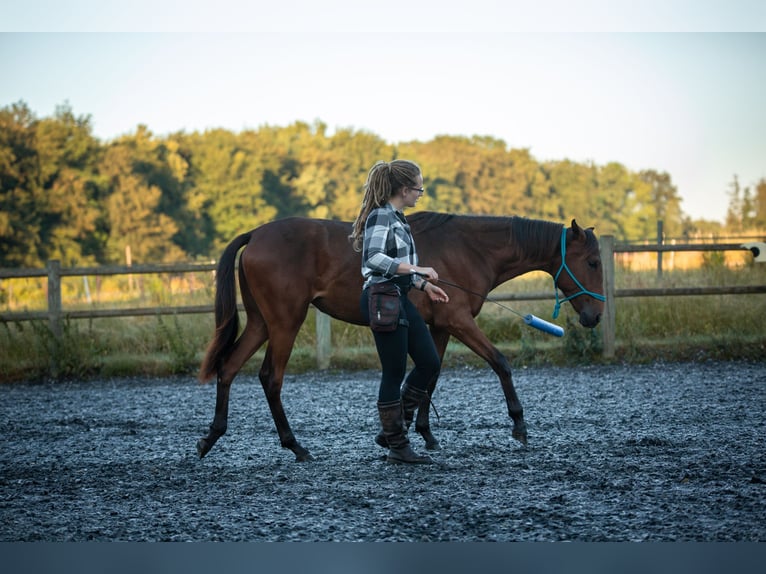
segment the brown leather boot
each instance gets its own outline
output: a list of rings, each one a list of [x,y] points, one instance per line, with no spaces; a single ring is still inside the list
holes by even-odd
[[[402,404],[401,400],[383,403],[378,401],[377,405],[382,427],[382,433],[387,443],[389,450],[387,461],[393,463],[433,464],[433,460],[427,455],[419,455],[412,450],[407,435],[407,430],[404,424]]]
[[[428,395],[427,391],[411,387],[405,383],[402,388],[401,393],[401,400],[403,412],[403,418],[406,430],[409,430],[414,418],[414,413],[422,404],[428,406]],[[375,438],[375,442],[381,447],[388,448],[388,444],[382,429]]]

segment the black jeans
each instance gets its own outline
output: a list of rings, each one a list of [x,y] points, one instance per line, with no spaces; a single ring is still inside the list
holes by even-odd
[[[408,321],[409,326],[399,325],[395,331],[383,333],[372,331],[381,365],[382,373],[378,398],[379,402],[390,402],[400,398],[400,389],[406,373],[408,355],[413,359],[414,367],[406,379],[407,385],[425,391],[429,384],[439,376],[441,362],[426,323],[405,293],[400,298],[403,318]],[[369,323],[368,290],[364,288],[360,300],[361,309],[365,322]]]

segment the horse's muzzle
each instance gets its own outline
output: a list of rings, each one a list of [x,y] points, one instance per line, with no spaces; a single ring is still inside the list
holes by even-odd
[[[582,311],[579,316],[579,321],[581,325],[587,328],[594,328],[600,323],[601,313],[594,313],[586,311]]]

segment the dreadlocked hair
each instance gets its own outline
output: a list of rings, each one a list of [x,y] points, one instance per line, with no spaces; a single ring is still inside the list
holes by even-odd
[[[371,211],[376,208],[384,206],[394,194],[404,187],[416,185],[416,178],[421,172],[420,167],[412,161],[399,159],[389,162],[379,161],[370,169],[364,187],[365,191],[359,214],[353,224],[352,232],[349,238],[355,251],[361,252],[366,221]]]

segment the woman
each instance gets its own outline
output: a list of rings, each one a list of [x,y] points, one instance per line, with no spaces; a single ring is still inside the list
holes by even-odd
[[[429,464],[434,461],[428,456],[415,453],[410,446],[407,433],[416,409],[422,404],[428,406],[428,384],[438,376],[440,369],[440,359],[425,322],[408,297],[409,288],[421,289],[433,303],[448,303],[448,295],[433,282],[439,281],[437,272],[432,268],[418,266],[418,259],[412,235],[402,211],[406,207],[414,207],[424,190],[421,170],[416,163],[405,160],[395,160],[390,162],[378,162],[370,170],[365,186],[364,198],[350,238],[356,251],[362,251],[362,274],[365,280],[360,301],[361,309],[366,321],[370,319],[369,308],[370,286],[376,283],[391,282],[399,286],[400,320],[394,331],[385,332],[373,331],[382,371],[377,404],[382,430],[376,438],[377,443],[389,449],[387,460],[393,463],[413,463]],[[402,387],[408,355],[413,359],[414,367]]]

